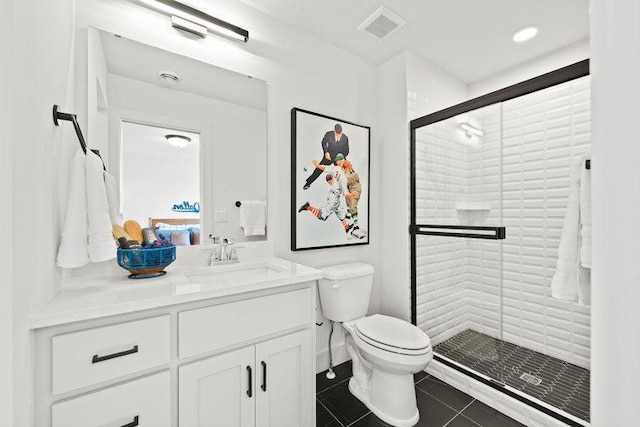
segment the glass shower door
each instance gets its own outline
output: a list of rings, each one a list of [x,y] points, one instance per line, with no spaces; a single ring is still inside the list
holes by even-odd
[[[502,221],[501,106],[494,105],[453,117],[416,130],[415,137],[415,213],[414,230],[416,325],[429,334],[436,353],[453,362],[476,368],[494,381],[503,383],[501,282],[502,278],[502,240],[506,236]]]

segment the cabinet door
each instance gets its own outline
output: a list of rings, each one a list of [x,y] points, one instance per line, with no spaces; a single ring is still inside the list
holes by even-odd
[[[256,427],[303,427],[312,426],[315,419],[314,390],[313,384],[315,380],[312,361],[312,334],[310,329],[261,343],[256,345],[256,368],[257,372],[256,381],[257,392],[256,409]]]
[[[253,427],[255,422],[255,393],[254,345],[179,367],[179,427]]]

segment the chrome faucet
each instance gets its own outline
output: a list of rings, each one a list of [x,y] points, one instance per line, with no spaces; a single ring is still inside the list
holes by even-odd
[[[218,247],[214,246],[219,244],[220,244],[220,238],[221,237],[210,234],[209,237],[213,245],[210,252],[209,260],[208,264],[210,266],[220,259],[219,256],[219,252]]]
[[[229,238],[222,238],[218,236],[210,235],[209,237],[214,245],[211,249],[209,260],[209,266],[222,263],[231,263],[239,261],[237,255],[233,240]]]

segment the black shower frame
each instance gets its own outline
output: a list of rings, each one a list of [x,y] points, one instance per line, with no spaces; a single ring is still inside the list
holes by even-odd
[[[409,226],[411,253],[411,323],[417,325],[416,303],[417,299],[417,236],[424,233],[420,233],[420,226],[416,224],[416,130],[425,126],[430,125],[473,110],[500,103],[560,84],[586,76],[590,74],[589,59],[581,61],[530,79],[464,102],[410,121],[410,226]],[[537,403],[506,388],[503,384],[490,380],[478,375],[471,370],[449,362],[434,353],[434,359],[439,361],[477,380],[549,415],[571,426],[581,427],[582,425]],[[471,235],[466,236],[452,236],[455,237],[475,237]],[[592,165],[588,164],[588,169]]]

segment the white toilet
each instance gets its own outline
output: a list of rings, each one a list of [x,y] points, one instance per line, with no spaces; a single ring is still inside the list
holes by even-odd
[[[324,279],[319,280],[319,291],[321,304],[324,315],[330,320],[341,323],[347,332],[345,336],[347,350],[352,359],[353,367],[353,376],[349,383],[350,392],[364,403],[375,415],[387,423],[397,427],[415,426],[419,419],[414,387],[413,374],[423,370],[432,359],[432,350],[429,338],[423,331],[408,322],[395,318],[378,314],[366,317],[373,280],[374,268],[361,262],[323,267]]]

